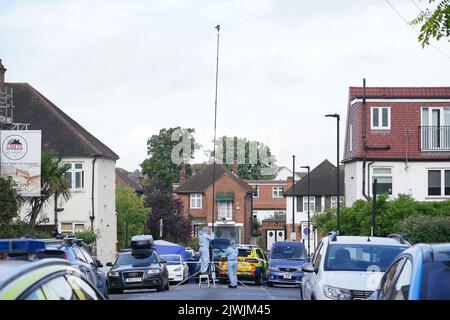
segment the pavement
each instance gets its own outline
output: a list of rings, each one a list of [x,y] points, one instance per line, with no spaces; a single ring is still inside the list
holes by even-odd
[[[299,287],[285,286],[273,286],[275,287],[258,286],[246,283],[246,287],[239,285],[237,289],[231,289],[225,284],[216,283],[216,287],[208,288],[204,283],[200,289],[197,283],[187,283],[179,286],[171,285],[169,291],[158,292],[155,290],[129,290],[121,294],[110,295],[109,300],[300,300],[300,294]]]

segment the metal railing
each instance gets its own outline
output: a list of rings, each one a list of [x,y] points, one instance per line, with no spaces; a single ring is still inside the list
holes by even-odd
[[[420,149],[423,151],[450,151],[450,126],[419,126],[420,138]]]

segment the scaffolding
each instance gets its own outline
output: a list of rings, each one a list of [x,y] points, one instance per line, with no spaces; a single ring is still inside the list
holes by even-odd
[[[9,88],[5,84],[2,89],[0,86],[0,130],[28,130],[29,124],[23,123],[18,123],[14,122],[14,111],[15,107],[13,101],[13,88]]]

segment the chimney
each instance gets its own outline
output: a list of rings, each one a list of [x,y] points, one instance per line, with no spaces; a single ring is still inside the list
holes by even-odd
[[[232,173],[236,175],[237,177],[238,173],[238,168],[239,168],[238,164],[236,160],[234,160],[232,167]]]
[[[293,185],[293,178],[292,176],[288,176],[287,179],[287,185],[286,190],[290,189]]]
[[[179,185],[182,185],[185,181],[186,172],[185,169],[185,165],[183,161],[180,166],[179,175]]]
[[[2,63],[2,59],[0,59],[0,91],[3,91],[5,79],[5,73],[7,69],[6,69]]]

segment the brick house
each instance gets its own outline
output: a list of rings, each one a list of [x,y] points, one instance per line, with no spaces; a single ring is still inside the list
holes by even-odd
[[[327,160],[325,160],[311,171],[309,177],[307,175],[295,184],[295,193],[292,187],[287,190],[284,194],[286,202],[286,228],[289,235],[294,231],[296,234],[296,241],[307,241],[307,236],[304,232],[308,225],[307,221],[308,205],[308,179],[310,179],[310,217],[317,213],[323,212],[328,209],[336,209],[338,200],[336,187],[337,183],[337,167]],[[340,168],[340,201],[343,201],[342,197],[344,194],[344,171],[342,165]],[[314,250],[317,238],[317,234],[311,233],[310,237],[311,245],[311,251]],[[294,207],[294,227],[293,229],[292,212],[293,205]]]
[[[377,193],[386,193],[394,197],[400,194],[407,194],[418,200],[441,200],[450,198],[450,87],[366,87],[350,87],[349,92],[345,143],[343,163],[345,164],[346,206],[351,205],[356,199],[370,199],[372,192],[372,185],[374,178],[378,181]]]
[[[181,166],[179,187],[174,188],[174,195],[182,201],[184,206],[184,214],[189,214],[193,217],[192,224],[192,230],[193,236],[198,236],[198,231],[205,225],[211,227],[213,222],[212,209],[214,200],[214,224],[216,228],[216,234],[219,238],[232,239],[239,243],[249,243],[253,241],[252,236],[252,200],[253,188],[237,175],[237,165],[233,167],[233,172],[228,171],[225,165],[220,164],[216,164],[215,169],[215,174],[213,177],[213,165],[206,165],[192,176],[184,181],[184,166]],[[213,192],[213,181],[215,191]]]
[[[129,172],[124,169],[120,168],[116,168],[115,170],[116,176],[116,187],[122,187],[131,188],[135,191],[137,195],[141,196],[144,192],[144,186],[143,184],[144,180],[144,176],[138,171],[140,170],[136,170],[133,172]]]

